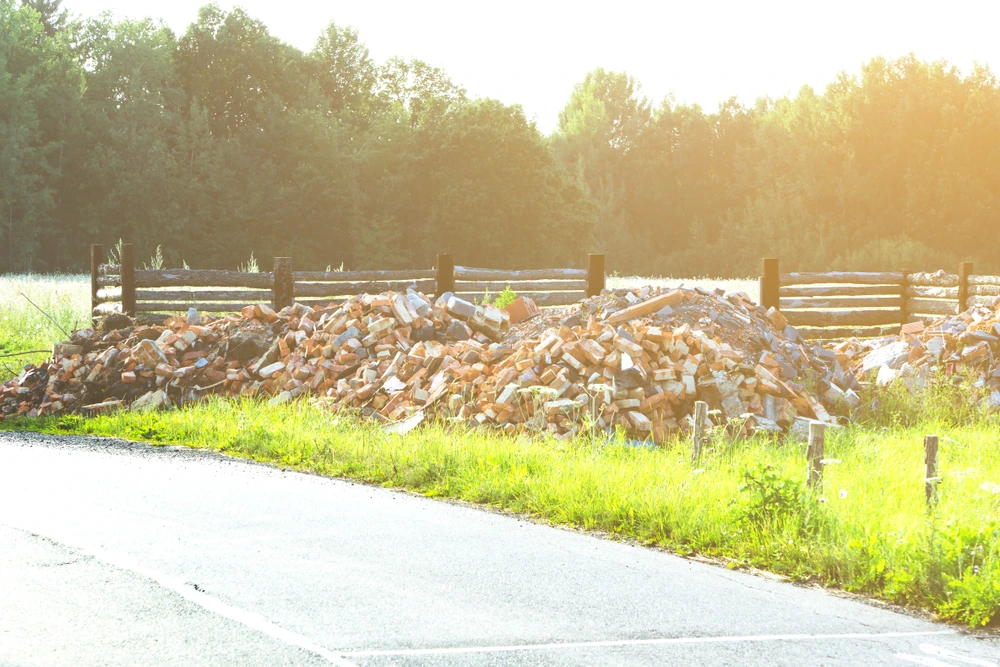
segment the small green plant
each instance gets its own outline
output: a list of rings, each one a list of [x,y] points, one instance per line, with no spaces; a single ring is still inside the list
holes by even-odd
[[[120,265],[123,246],[123,241],[120,237],[114,246],[109,249],[107,257],[107,263],[113,265]]]
[[[504,290],[494,299],[492,303],[495,307],[503,309],[515,301],[518,295],[511,289],[510,285],[506,285]]]
[[[475,301],[475,304],[481,306],[492,305],[498,308],[504,308],[517,299],[517,294],[513,291],[509,285],[506,285],[504,290],[493,298],[489,289],[485,290],[482,298]]]
[[[159,244],[156,248],[155,254],[151,257],[149,263],[144,263],[143,270],[162,270],[164,261],[162,254],[162,249]]]
[[[799,512],[802,507],[804,499],[804,492],[802,484],[781,475],[769,464],[759,464],[753,468],[744,470],[739,490],[744,496],[743,502],[738,504],[738,518],[743,524],[759,528],[774,524]]]
[[[182,268],[185,270],[190,270],[190,267],[186,261],[182,259]]]
[[[237,267],[237,271],[243,273],[260,273],[258,264],[253,252],[251,252],[250,259],[246,262],[241,264]]]

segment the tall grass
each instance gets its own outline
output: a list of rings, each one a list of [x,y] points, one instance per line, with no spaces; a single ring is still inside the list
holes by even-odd
[[[188,409],[152,414],[119,413],[88,420],[72,417],[0,423],[0,428],[39,428],[56,432],[78,432],[208,448],[256,460],[507,509],[556,523],[601,531],[676,550],[726,559],[732,567],[752,566],[780,573],[796,580],[816,582],[936,611],[943,618],[977,626],[992,623],[1000,608],[1000,422],[985,419],[970,427],[931,422],[891,430],[874,427],[830,431],[826,451],[828,462],[821,492],[806,492],[804,445],[791,439],[718,440],[709,447],[698,470],[690,466],[688,444],[679,441],[655,450],[586,439],[567,442],[531,437],[506,437],[438,423],[400,437],[383,433],[377,426],[302,403],[274,407],[235,400],[212,400]],[[925,507],[922,439],[930,431],[942,436],[940,502],[931,512]]]
[[[53,343],[66,339],[59,327],[68,331],[90,326],[87,316],[90,299],[89,276],[67,274],[63,275],[0,275],[0,355],[31,350],[51,349]],[[0,359],[0,380],[13,375],[26,363],[39,363],[45,360],[46,354],[13,357]],[[55,324],[28,302],[28,298],[55,320]]]

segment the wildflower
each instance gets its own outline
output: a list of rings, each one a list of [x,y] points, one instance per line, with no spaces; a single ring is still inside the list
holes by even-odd
[[[995,495],[1000,495],[1000,485],[992,482],[987,481],[982,484],[979,488],[982,490]]]
[[[839,492],[839,496],[841,499],[845,499],[848,497],[848,493],[845,489],[841,489]]]
[[[823,497],[821,497],[817,500],[822,503],[826,503],[828,502],[827,498]]]
[[[979,567],[978,565],[974,565],[973,568],[973,573],[974,575],[978,575],[979,573]]]
[[[705,469],[697,469],[693,471],[693,474],[701,474],[705,472]]]

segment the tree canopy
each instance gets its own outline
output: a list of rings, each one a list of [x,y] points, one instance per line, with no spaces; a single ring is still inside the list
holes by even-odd
[[[632,274],[743,276],[756,274],[761,256],[778,256],[789,270],[950,268],[961,259],[975,259],[980,270],[998,271],[995,198],[1000,194],[1000,86],[986,66],[963,73],[944,62],[873,58],[855,75],[843,73],[822,93],[806,87],[793,97],[757,100],[751,107],[730,99],[714,110],[646,98],[638,81],[624,72],[592,71],[572,90],[552,136],[544,136],[517,105],[472,98],[446,72],[418,59],[374,61],[355,29],[334,23],[320,30],[311,52],[285,44],[248,13],[207,4],[181,36],[156,20],[68,19],[58,0],[0,0],[0,271],[79,270],[86,265],[88,244],[130,240],[143,255],[162,245],[166,265],[232,269],[254,252],[266,268],[272,256],[290,255],[302,269],[429,267],[437,253],[450,252],[461,264],[515,268],[582,264],[585,252],[606,252],[609,270]]]

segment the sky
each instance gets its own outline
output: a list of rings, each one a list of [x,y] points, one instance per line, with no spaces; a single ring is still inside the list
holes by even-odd
[[[244,0],[218,3],[225,9],[237,4],[265,23],[278,38],[307,51],[328,22],[355,27],[377,62],[392,56],[417,57],[445,70],[474,97],[493,97],[509,104],[519,104],[545,134],[553,130],[575,84],[595,67],[627,72],[641,81],[643,93],[657,104],[670,93],[678,103],[696,103],[710,111],[732,96],[748,106],[758,98],[793,95],[806,83],[820,91],[842,71],[858,74],[862,64],[876,55],[894,59],[912,52],[923,60],[946,59],[966,73],[976,61],[1000,71],[1000,42],[995,35],[1000,15],[1000,0],[899,1],[724,0],[679,2],[510,0],[487,2],[471,0]],[[136,0],[64,0],[64,8],[84,17],[109,10],[119,17],[159,17],[181,34],[207,0],[171,0],[165,3]]]

